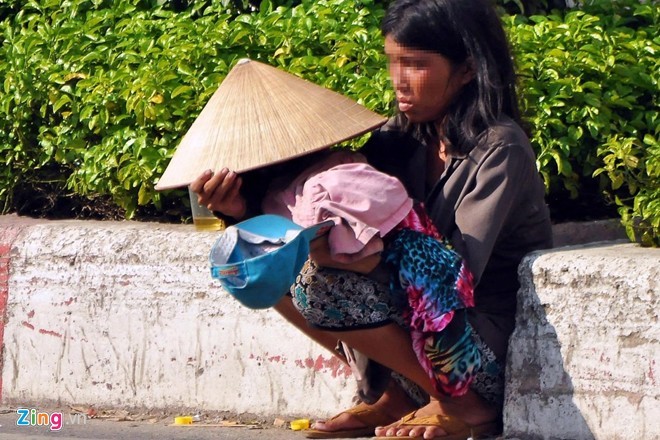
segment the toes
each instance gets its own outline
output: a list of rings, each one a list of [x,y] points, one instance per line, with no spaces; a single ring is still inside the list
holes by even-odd
[[[387,431],[387,427],[380,426],[375,428],[375,432],[374,432],[376,437],[380,437],[387,436],[386,431]]]
[[[343,413],[328,420],[323,420],[315,421],[312,426],[312,429],[331,432],[350,429],[364,428],[364,424],[349,413]]]
[[[442,438],[442,437],[447,435],[447,433],[441,428],[437,426],[429,426],[424,429],[423,434],[423,438],[425,439],[429,439]]]
[[[312,429],[319,430],[327,430],[326,427],[326,421],[324,420],[318,420],[320,421],[315,421],[311,426]]]
[[[415,428],[410,429],[407,434],[410,437],[423,437],[426,431],[425,427],[413,427]]]
[[[391,425],[376,427],[374,432],[376,437],[391,437],[398,436],[398,432],[400,429],[397,422]]]
[[[439,426],[427,426],[416,436],[422,437],[426,440],[430,440],[430,439],[446,437],[447,433]]]
[[[397,436],[399,431],[398,427],[390,427],[390,428],[386,430],[386,436],[390,437]]]
[[[387,426],[385,427],[379,427],[375,428],[375,437],[401,437],[403,438],[408,437],[431,439],[441,438],[447,434],[440,427],[430,426],[405,427],[395,426]]]

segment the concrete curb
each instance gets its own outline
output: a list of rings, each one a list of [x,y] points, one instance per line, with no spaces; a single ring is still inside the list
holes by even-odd
[[[192,226],[121,222],[60,221],[35,223],[24,227],[0,225],[3,239],[3,265],[10,274],[2,292],[5,302],[2,402],[21,406],[30,402],[83,403],[104,406],[159,408],[192,408],[269,415],[315,414],[323,417],[351,403],[354,390],[349,370],[282,320],[276,312],[246,310],[224,292],[209,275],[207,255],[216,234],[194,231]]]
[[[0,216],[0,347],[4,347],[4,338],[5,328],[7,321],[7,309],[9,294],[9,284],[11,261],[10,253],[14,243],[21,231],[29,225],[38,223],[40,221],[27,218],[20,218],[16,216]],[[0,356],[0,374],[4,369],[4,356]],[[2,397],[3,383],[1,373],[0,376],[0,400]]]
[[[660,249],[643,248],[631,243],[600,242],[584,246],[565,247],[528,256],[522,263],[519,271],[522,284],[518,297],[516,328],[511,338],[507,364],[507,392],[504,417],[505,434],[523,439],[660,439],[660,424],[656,421],[660,411],[660,317]]]

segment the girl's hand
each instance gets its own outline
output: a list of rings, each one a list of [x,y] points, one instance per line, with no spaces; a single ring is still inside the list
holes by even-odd
[[[190,184],[190,189],[198,195],[198,203],[213,211],[218,211],[225,215],[232,217],[238,220],[242,219],[246,213],[246,202],[240,191],[242,180],[237,174],[224,168],[221,171],[215,174],[210,170],[206,171]]]
[[[351,271],[367,275],[377,267],[381,259],[380,254],[374,254],[366,257],[358,261],[348,264],[338,262],[332,259],[329,246],[327,234],[313,240],[310,244],[310,259],[315,262],[318,266],[326,267]]]

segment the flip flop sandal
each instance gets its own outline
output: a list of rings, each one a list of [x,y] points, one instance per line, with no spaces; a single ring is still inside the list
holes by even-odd
[[[335,419],[342,414],[347,413],[352,415],[356,419],[365,425],[364,427],[332,431],[327,431],[312,429],[304,431],[305,437],[312,439],[326,439],[347,438],[370,437],[374,435],[375,428],[379,426],[385,426],[392,423],[397,420],[367,404],[362,403],[336,415],[329,420]]]
[[[440,415],[433,415],[429,416],[415,417],[416,412],[412,412],[402,418],[398,425],[400,427],[431,426],[437,426],[447,433],[445,436],[438,437],[438,440],[466,440],[470,438],[475,440],[486,437],[494,437],[500,433],[499,423],[495,422],[490,422],[472,426],[455,417]],[[378,437],[377,440],[423,439],[423,436],[413,437],[390,436],[388,437]]]

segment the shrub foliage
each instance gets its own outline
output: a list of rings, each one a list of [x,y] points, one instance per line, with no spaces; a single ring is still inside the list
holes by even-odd
[[[3,211],[48,209],[48,198],[37,202],[20,194],[45,192],[63,197],[86,197],[94,202],[106,200],[119,207],[127,218],[147,214],[169,213],[176,217],[186,216],[183,191],[155,192],[153,188],[182,136],[235,62],[245,57],[263,61],[350,96],[379,113],[390,113],[394,96],[388,82],[379,27],[386,2],[337,0],[269,1],[57,0],[6,1],[0,4],[0,79],[0,201]],[[600,204],[615,203],[632,236],[648,244],[657,243],[660,220],[660,152],[658,126],[659,14],[657,6],[627,0],[590,3],[581,10],[559,10],[543,15],[508,15],[504,18],[519,69],[522,104],[533,132],[532,140],[538,154],[538,164],[550,195],[577,198],[585,188],[600,188]],[[531,3],[508,0],[502,4],[524,6]]]
[[[603,202],[615,203],[631,238],[647,244],[660,245],[660,144],[659,105],[658,100],[660,65],[660,8],[653,4],[641,4],[633,2],[605,2],[592,4],[583,11],[569,11],[561,15],[533,16],[528,19],[509,17],[508,23],[521,77],[522,100],[534,132],[532,141],[537,150],[539,167],[550,193],[566,193],[576,199],[588,185],[600,187]]]

